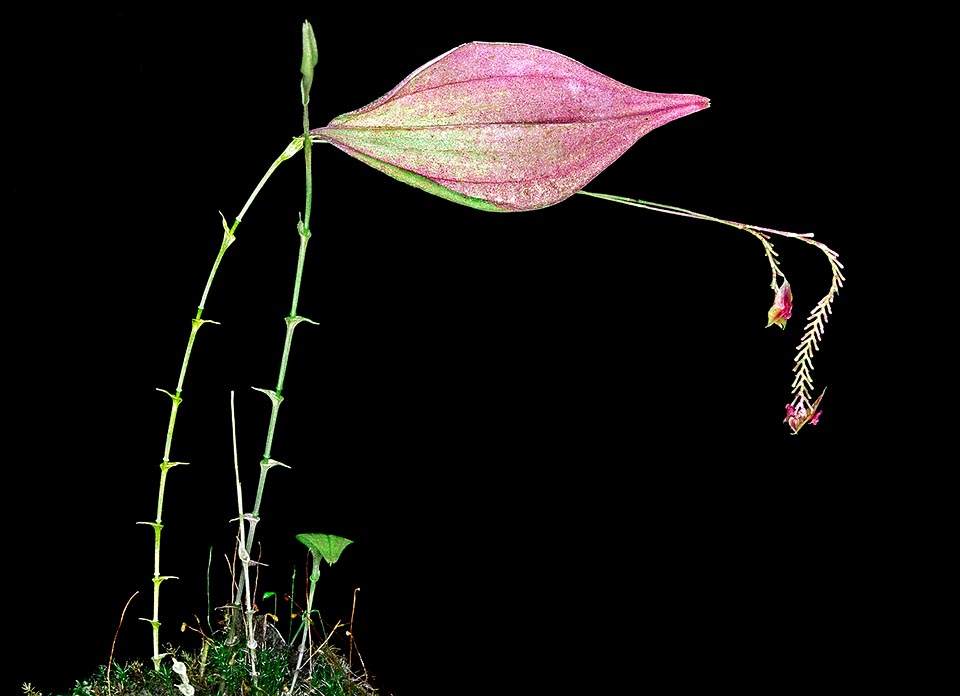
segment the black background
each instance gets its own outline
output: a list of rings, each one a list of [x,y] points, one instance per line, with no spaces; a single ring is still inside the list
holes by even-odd
[[[704,94],[712,106],[647,135],[587,187],[779,229],[811,233],[840,253],[848,274],[816,360],[817,387],[829,386],[820,424],[792,437],[782,421],[805,314],[829,287],[829,270],[820,252],[793,240],[773,240],[795,292],[796,312],[786,331],[763,327],[773,297],[762,247],[745,232],[577,196],[545,211],[498,215],[463,208],[395,182],[329,146],[314,148],[315,214],[298,313],[320,323],[297,328],[272,455],[293,468],[270,471],[258,531],[264,562],[259,591],[286,591],[294,566],[304,578],[299,532],[330,532],[356,541],[321,578],[318,601],[326,621],[348,620],[358,586],[354,631],[361,658],[383,693],[601,693],[666,683],[674,690],[720,684],[769,693],[796,684],[815,685],[840,667],[840,684],[883,669],[861,645],[879,629],[874,580],[892,522],[877,521],[879,475],[861,448],[880,408],[863,356],[866,246],[851,183],[868,164],[861,112],[850,101],[868,67],[844,26],[815,17],[634,9],[523,19],[507,8],[460,15],[422,8],[380,10],[315,6],[298,11],[236,12],[222,18],[140,11],[18,16],[8,20],[8,185],[14,224],[7,258],[8,437],[16,513],[7,564],[16,639],[6,678],[57,694],[105,663],[127,598],[137,592],[116,638],[117,659],[149,658],[153,537],[138,521],[153,520],[169,402],[156,388],[174,389],[189,327],[222,235],[219,211],[231,222],[271,162],[300,130],[300,24],[312,21],[321,54],[310,110],[314,126],[371,102],[427,61],[468,40],[525,42],[555,50],[641,90]],[[191,463],[170,473],[165,502],[161,572],[180,577],[161,586],[161,640],[195,648],[198,639],[179,626],[206,612],[206,565],[212,547],[211,601],[225,602],[236,509],[230,428],[230,394],[235,393],[241,473],[247,507],[255,489],[270,404],[250,387],[275,387],[298,245],[296,222],[304,203],[302,158],[282,165],[249,210],[216,278],[203,316],[221,323],[201,329],[190,363],[171,458]]]

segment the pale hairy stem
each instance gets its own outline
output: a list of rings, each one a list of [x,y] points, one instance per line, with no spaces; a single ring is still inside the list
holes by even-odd
[[[244,620],[247,634],[247,645],[254,689],[258,683],[258,675],[256,665],[256,651],[257,643],[254,636],[253,617],[254,612],[250,589],[250,568],[251,564],[250,555],[246,552],[245,531],[242,498],[242,488],[240,479],[236,429],[236,421],[234,397],[235,392],[231,391],[231,420],[234,464],[238,511],[239,556],[243,565],[243,577],[246,582],[246,587]]]

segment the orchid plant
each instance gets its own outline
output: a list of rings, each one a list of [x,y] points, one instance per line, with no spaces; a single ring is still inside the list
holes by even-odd
[[[783,231],[718,218],[669,205],[583,190],[591,181],[651,130],[710,107],[708,98],[692,94],[645,92],[623,84],[559,53],[527,44],[478,42],[462,44],[420,67],[384,96],[359,109],[342,114],[323,127],[311,128],[309,120],[310,92],[319,55],[312,27],[304,22],[301,93],[304,127],[271,165],[230,227],[223,219],[224,236],[195,315],[175,391],[167,393],[172,402],[162,463],[156,521],[141,523],[153,526],[155,543],[153,618],[154,665],[159,669],[159,586],[165,579],[159,568],[164,493],[168,471],[183,462],[170,461],[171,445],[189,357],[200,327],[211,322],[201,316],[215,275],[245,213],[276,167],[303,150],[306,172],[305,208],[297,228],[300,244],[294,290],[277,385],[272,389],[258,389],[271,399],[272,408],[256,497],[250,513],[240,503],[241,557],[250,559],[267,472],[275,466],[287,466],[270,457],[294,328],[301,323],[315,323],[296,314],[304,261],[309,238],[312,197],[312,146],[327,143],[399,181],[452,202],[487,212],[530,212],[556,205],[578,194],[653,211],[723,224],[752,234],[762,245],[770,268],[773,299],[766,324],[784,329],[793,312],[793,294],[771,240],[776,236],[812,245],[825,255],[833,276],[829,289],[809,313],[794,361],[791,398],[784,421],[792,434],[819,422],[824,391],[814,397],[813,360],[844,278],[837,253],[808,234]],[[242,574],[234,591],[237,607],[250,581]],[[300,540],[314,548],[316,539],[340,539],[323,535],[301,535]],[[326,560],[332,564],[342,547]]]

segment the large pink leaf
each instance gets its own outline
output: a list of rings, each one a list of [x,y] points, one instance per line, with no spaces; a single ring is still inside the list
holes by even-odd
[[[634,89],[559,53],[526,44],[475,42],[461,45],[419,68],[389,93],[365,107],[336,117],[325,127],[310,131],[315,142],[328,142],[352,156],[404,182],[462,204],[493,211],[533,210],[556,204],[577,192],[631,147],[639,138],[667,122],[709,107],[709,100],[698,95],[653,93]]]

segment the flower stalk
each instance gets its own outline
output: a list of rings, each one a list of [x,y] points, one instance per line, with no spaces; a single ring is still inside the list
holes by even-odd
[[[776,325],[783,329],[792,314],[793,304],[792,289],[781,269],[778,256],[770,241],[772,235],[794,239],[816,247],[826,256],[831,270],[831,284],[826,295],[819,300],[809,315],[794,361],[794,377],[791,387],[793,398],[786,407],[787,415],[784,421],[795,435],[806,424],[816,425],[822,412],[817,410],[826,390],[814,400],[811,395],[813,391],[813,355],[819,348],[819,343],[832,310],[832,304],[845,280],[837,253],[824,244],[814,239],[812,233],[795,233],[731,221],[672,206],[619,196],[595,193],[581,190],[580,194],[659,212],[718,223],[748,232],[762,243],[771,271],[771,287],[775,292],[774,303],[768,313],[768,326]]]

